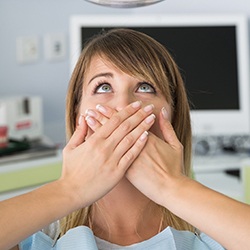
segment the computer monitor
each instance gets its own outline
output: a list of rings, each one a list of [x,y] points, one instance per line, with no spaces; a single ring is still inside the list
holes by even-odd
[[[103,29],[118,28],[132,28],[143,32],[149,35],[165,45],[176,61],[180,68],[186,87],[190,103],[193,134],[197,136],[227,136],[248,135],[250,131],[250,122],[249,61],[248,38],[248,22],[246,17],[241,15],[189,15],[176,15],[170,16],[166,15],[162,16],[138,15],[130,14],[132,15],[91,15],[73,16],[70,21],[71,68],[72,70],[86,41],[93,35],[99,32]]]

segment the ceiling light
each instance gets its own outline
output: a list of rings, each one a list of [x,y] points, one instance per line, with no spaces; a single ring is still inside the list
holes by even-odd
[[[145,6],[157,3],[162,1],[164,0],[85,0],[87,1],[96,4],[104,6],[114,7],[121,8],[131,8]]]

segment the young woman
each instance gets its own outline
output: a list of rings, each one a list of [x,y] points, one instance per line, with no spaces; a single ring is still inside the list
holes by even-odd
[[[85,47],[73,72],[68,91],[66,116],[69,141],[63,152],[63,171],[60,179],[28,194],[6,201],[0,208],[6,214],[6,208],[12,209],[13,214],[14,205],[19,206],[19,212],[11,220],[21,225],[22,232],[12,232],[14,225],[3,218],[1,225],[5,225],[7,232],[3,236],[8,237],[3,247],[7,248],[48,224],[68,214],[60,223],[56,222],[49,227],[36,233],[19,244],[19,249],[75,249],[193,249],[249,249],[250,215],[249,206],[230,199],[203,186],[190,178],[191,154],[191,131],[188,101],[183,83],[177,66],[165,48],[153,39],[141,33],[126,29],[116,29],[100,35],[92,39]],[[30,214],[30,225],[23,224]],[[22,213],[23,219],[19,218]]]

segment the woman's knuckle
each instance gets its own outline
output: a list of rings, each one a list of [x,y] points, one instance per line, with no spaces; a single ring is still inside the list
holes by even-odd
[[[132,135],[130,134],[129,134],[124,138],[126,145],[131,145],[134,141],[134,139]]]
[[[125,155],[125,161],[130,162],[134,159],[134,154],[130,151],[126,153],[128,154]]]
[[[130,130],[130,125],[126,122],[125,122],[121,124],[120,127],[122,131],[129,132]]]
[[[139,119],[143,120],[145,118],[145,114],[144,111],[140,110],[139,110],[136,115],[140,118]]]
[[[120,116],[116,115],[114,116],[109,120],[111,121],[112,125],[116,126],[120,125],[121,121],[122,120]]]

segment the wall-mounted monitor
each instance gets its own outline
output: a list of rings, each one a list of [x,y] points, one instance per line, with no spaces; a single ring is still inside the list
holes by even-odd
[[[210,135],[214,136],[223,135],[245,135],[250,133],[250,117],[249,66],[248,21],[246,17],[239,15],[211,15],[193,16],[183,15],[165,16],[135,15],[131,14],[126,16],[98,15],[93,15],[73,16],[70,21],[71,68],[71,71],[74,66],[86,41],[93,35],[99,32],[103,29],[119,28],[132,28],[143,32],[151,36],[167,47],[176,61],[180,68],[187,90],[190,102],[193,133],[198,136]]]

